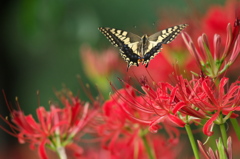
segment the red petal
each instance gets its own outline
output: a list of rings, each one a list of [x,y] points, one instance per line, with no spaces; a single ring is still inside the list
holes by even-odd
[[[45,149],[46,140],[42,141],[39,147],[38,151],[39,155],[41,158],[42,159],[48,159]]]
[[[179,110],[180,109],[186,106],[186,103],[184,102],[181,102],[177,103],[173,109],[173,114],[176,114]]]
[[[218,112],[214,114],[213,114],[211,118],[206,122],[203,128],[203,133],[208,136],[214,135],[212,134],[214,133],[210,130],[212,125],[213,125],[213,123],[217,118],[219,116],[219,112]]]
[[[171,114],[168,114],[168,116],[170,120],[171,121],[178,126],[183,127],[185,126],[185,124],[182,120],[175,116]]]
[[[224,87],[228,81],[228,78],[225,77],[221,79],[219,86],[219,101],[221,102],[223,100],[224,92]]]
[[[203,81],[202,84],[202,86],[209,99],[212,101],[215,106],[218,106],[219,105],[217,101],[216,101],[214,96],[213,95],[211,90],[207,84],[206,81]]]
[[[74,143],[70,143],[72,144],[68,144],[66,147],[66,149],[68,149],[74,152],[74,156],[79,158],[80,157],[82,156],[83,152],[83,148],[76,144]]]

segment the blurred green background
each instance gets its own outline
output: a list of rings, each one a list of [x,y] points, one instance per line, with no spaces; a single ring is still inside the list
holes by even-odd
[[[61,89],[63,83],[74,92],[81,90],[76,77],[77,73],[81,76],[84,83],[91,83],[84,74],[81,60],[79,54],[79,49],[82,43],[86,43],[98,50],[102,50],[111,45],[97,29],[101,26],[115,27],[121,29],[128,30],[140,34],[144,33],[144,27],[153,32],[157,31],[158,24],[165,21],[178,21],[174,24],[179,24],[193,9],[200,14],[203,14],[211,4],[225,4],[222,0],[207,1],[189,0],[183,1],[175,0],[171,1],[157,0],[58,0],[34,0],[8,1],[1,1],[0,32],[1,32],[0,75],[0,88],[4,90],[9,101],[14,105],[15,101],[15,96],[18,96],[22,110],[27,114],[34,112],[38,105],[36,91],[40,90],[40,97],[41,105],[48,107],[48,101],[55,98],[53,88]],[[2,93],[1,95],[0,112],[3,116],[9,115],[6,106]],[[7,140],[2,140],[6,134],[1,130],[0,145],[5,145]]]

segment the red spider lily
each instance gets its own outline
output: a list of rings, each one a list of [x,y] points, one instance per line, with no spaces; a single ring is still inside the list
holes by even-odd
[[[53,104],[50,105],[50,111],[46,111],[44,107],[40,107],[36,109],[38,121],[37,121],[30,115],[24,115],[23,111],[19,110],[15,110],[11,111],[12,124],[6,120],[13,132],[10,132],[3,128],[5,130],[10,134],[17,137],[20,143],[29,143],[31,148],[38,147],[38,151],[39,155],[42,159],[48,159],[47,155],[45,151],[45,146],[57,152],[61,159],[67,158],[64,148],[68,148],[73,150],[77,153],[74,155],[80,155],[82,148],[76,145],[73,141],[74,137],[80,134],[85,126],[94,115],[95,111],[88,113],[89,103],[82,104],[78,98],[72,98],[70,103],[68,99],[63,100],[64,108],[59,108],[57,105]]]
[[[199,50],[195,47],[192,40],[188,34],[183,32],[182,36],[188,49],[192,55],[194,55],[200,67],[206,75],[210,76],[211,78],[215,78],[217,77],[225,71],[235,60],[239,54],[240,52],[240,37],[239,33],[240,27],[239,19],[236,19],[236,22],[234,26],[234,30],[232,31],[230,24],[228,24],[227,29],[227,39],[226,44],[224,49],[221,48],[221,38],[219,35],[215,34],[213,43],[214,49],[214,51],[211,51],[209,43],[206,34],[204,34],[198,38]]]
[[[177,111],[178,109],[182,114],[183,115],[188,115],[188,121],[186,122],[191,122],[191,117],[195,118],[194,120],[207,118],[206,117],[206,113],[202,111],[201,110],[201,109],[196,110],[196,107],[201,108],[202,106],[201,100],[205,98],[206,98],[206,94],[202,91],[201,84],[203,80],[202,78],[194,78],[190,80],[185,79],[181,76],[175,76],[175,77],[177,84],[178,90],[175,99],[175,100],[177,104],[175,107]]]
[[[228,78],[223,78],[221,79],[218,87],[215,87],[213,81],[212,83],[209,79],[205,79],[202,83],[202,89],[205,94],[206,94],[206,98],[200,101],[203,103],[204,107],[200,108],[204,110],[203,111],[211,113],[210,119],[206,122],[203,128],[203,132],[210,137],[213,133],[210,129],[212,126],[214,122],[220,124],[224,123],[229,117],[235,118],[238,114],[234,114],[234,111],[240,111],[240,85],[240,81],[231,84],[230,88],[226,91],[226,85],[228,82]],[[221,113],[225,115],[227,115],[226,116],[223,121],[218,121],[218,118]]]
[[[147,126],[151,121],[147,122],[143,122],[138,119],[132,118],[130,114],[134,114],[142,119],[148,119],[149,115],[145,113],[132,108],[127,106],[127,105],[135,103],[135,104],[140,103],[144,103],[143,98],[138,96],[135,91],[130,85],[126,84],[124,89],[117,90],[115,94],[112,95],[110,100],[106,101],[103,107],[103,112],[101,117],[102,119],[97,127],[98,133],[102,141],[103,147],[111,152],[111,158],[118,159],[122,158],[124,153],[124,158],[128,158],[141,159],[148,158],[148,151],[147,153],[145,142],[148,142],[151,150],[152,155],[158,156],[159,148],[160,145],[154,144],[153,141],[148,139],[150,134],[147,134]],[[168,145],[172,145],[177,143],[177,140],[168,140],[168,144],[165,143],[166,148],[165,153],[166,151],[165,157],[168,156],[171,158],[170,156],[174,156],[177,153],[166,153],[168,152],[172,152],[171,148],[167,149]],[[156,141],[160,141],[158,144],[165,141],[161,141],[156,138]],[[158,159],[159,158],[164,157],[159,155]]]
[[[125,69],[120,69],[123,68],[124,68],[123,65],[125,66],[125,63],[122,63],[121,62],[119,55],[119,53],[114,49],[109,49],[100,54],[93,50],[92,49],[91,47],[87,45],[83,45],[82,47],[81,45],[80,53],[85,71],[86,74],[90,77],[106,76],[111,74],[114,70],[114,72],[117,70],[126,72],[125,71]],[[120,66],[118,65],[122,65],[123,66]]]
[[[161,82],[157,84],[157,88],[158,89],[154,90],[147,85],[146,84],[142,86],[142,88],[147,95],[145,96],[148,98],[148,102],[149,106],[148,107],[148,111],[155,114],[151,123],[150,124],[150,130],[155,131],[160,128],[159,127],[159,123],[170,123],[176,126],[178,126],[182,127],[186,124],[177,116],[176,112],[178,112],[180,107],[178,107],[176,101],[175,103],[175,99],[178,88],[173,86],[168,83],[161,83]]]
[[[129,118],[119,105],[118,101],[119,102],[122,102],[121,101],[116,93],[110,100],[106,101],[103,107],[103,112],[101,116],[102,120],[97,127],[98,135],[101,137],[104,147],[108,149],[113,153],[111,154],[115,154],[117,153],[115,148],[119,141],[124,140],[127,147],[128,147],[141,137],[139,136],[141,129],[142,126],[130,120],[128,120]],[[122,89],[118,91],[121,95],[123,97],[127,99],[132,101],[131,97],[132,98],[136,97],[134,93],[132,88],[130,86],[126,89]]]
[[[112,159],[123,159],[121,158],[130,159],[147,159],[149,158],[147,153],[146,152],[143,142],[140,138],[136,138],[131,142],[130,143],[127,139],[117,140],[114,147],[112,147],[112,151],[109,151],[105,149],[101,148],[99,149],[91,147],[87,149],[81,157],[83,159],[97,159],[101,158]],[[174,159],[178,156],[181,149],[182,148],[176,147],[178,143],[170,142],[165,138],[159,134],[156,135],[148,135],[147,140],[151,146],[151,150],[155,153],[155,158],[158,159],[163,159],[167,158],[170,159]]]
[[[203,119],[210,118],[205,124],[203,128],[203,133],[209,136],[213,134],[210,130],[214,123],[221,124],[218,118],[220,116],[220,112],[226,116],[222,122],[224,123],[229,117],[234,118],[237,116],[233,111],[240,111],[240,95],[239,97],[240,91],[240,81],[231,84],[231,85],[227,90],[226,86],[228,83],[228,78],[222,78],[218,86],[216,86],[212,79],[207,77],[203,77],[198,79],[193,79],[190,81],[184,79],[180,76],[177,77],[179,89],[179,93],[176,97],[176,100],[181,101],[178,107],[182,107],[179,111],[183,113],[199,119]]]
[[[144,125],[148,124],[150,126],[149,129],[152,132],[158,132],[156,131],[162,127],[158,123],[162,123],[168,133],[173,142],[179,135],[179,131],[173,126],[178,126],[182,127],[186,124],[177,116],[176,112],[178,111],[176,108],[174,109],[175,104],[174,101],[177,89],[167,83],[159,83],[157,86],[157,90],[153,90],[150,86],[144,83],[142,87],[146,95],[142,94],[137,97],[133,97],[129,92],[128,96],[131,97],[130,100],[124,96],[118,91],[115,93],[122,99],[118,103],[130,119],[131,120]],[[137,92],[136,90],[133,91]]]

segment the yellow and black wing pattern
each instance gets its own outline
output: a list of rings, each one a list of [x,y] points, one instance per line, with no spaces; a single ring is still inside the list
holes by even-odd
[[[154,58],[160,51],[161,47],[162,49],[162,44],[167,44],[174,40],[179,33],[188,25],[186,24],[182,24],[180,25],[174,26],[158,32],[150,36],[144,35],[141,37],[135,34],[126,31],[113,28],[103,27],[98,28],[109,40],[112,44],[120,49],[121,56],[122,56],[124,60],[128,63],[128,68],[131,66],[139,66],[139,63],[144,63],[147,67],[150,60]]]

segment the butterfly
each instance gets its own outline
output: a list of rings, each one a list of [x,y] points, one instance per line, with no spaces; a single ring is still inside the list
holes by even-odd
[[[122,57],[127,63],[127,70],[132,66],[139,66],[139,63],[143,63],[147,69],[150,60],[152,59],[159,53],[161,48],[162,48],[162,44],[167,44],[174,40],[179,33],[187,26],[189,25],[185,24],[180,24],[166,29],[153,34],[151,36],[147,36],[146,34],[141,37],[133,33],[122,30],[114,29],[116,28],[102,27],[98,28],[109,40],[112,44],[120,49],[120,53]]]

